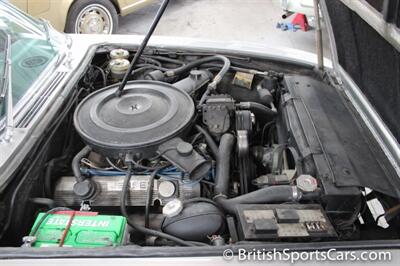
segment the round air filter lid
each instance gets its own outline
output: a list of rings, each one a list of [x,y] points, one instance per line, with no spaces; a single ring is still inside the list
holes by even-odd
[[[195,110],[193,101],[187,93],[165,83],[154,81],[134,81],[126,84],[123,94],[119,98],[115,94],[118,85],[110,86],[92,93],[81,102],[75,110],[74,119],[75,128],[87,144],[99,152],[103,152],[108,156],[129,152],[147,154],[153,153],[159,144],[181,133],[191,120]]]

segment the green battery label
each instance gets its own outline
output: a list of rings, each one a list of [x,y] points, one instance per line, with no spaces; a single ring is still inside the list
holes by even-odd
[[[37,239],[33,246],[36,247],[43,247],[58,246],[64,234],[65,236],[63,247],[94,247],[117,246],[121,245],[124,243],[126,235],[126,218],[121,216],[101,215],[75,215],[72,220],[68,232],[64,233],[71,218],[70,214],[50,214],[41,224],[36,234]],[[40,213],[35,222],[33,228],[34,228],[44,215],[44,213]]]

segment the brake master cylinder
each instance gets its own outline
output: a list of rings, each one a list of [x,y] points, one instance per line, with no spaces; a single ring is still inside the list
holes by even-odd
[[[128,51],[124,49],[112,49],[110,53],[110,57],[111,59],[109,63],[109,68],[111,72],[112,77],[116,80],[121,80],[124,76],[127,70],[129,69],[130,61],[128,60],[129,56],[129,51]]]

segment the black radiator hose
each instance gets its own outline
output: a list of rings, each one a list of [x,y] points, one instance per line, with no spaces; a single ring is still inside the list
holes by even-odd
[[[215,89],[217,84],[221,81],[223,77],[229,69],[231,65],[231,64],[230,60],[226,57],[221,55],[216,55],[214,56],[206,57],[189,63],[178,68],[169,70],[164,73],[168,77],[177,76],[187,72],[193,69],[194,68],[206,63],[218,61],[222,61],[223,65],[221,69],[217,75],[214,78],[211,84],[209,85],[214,89]]]
[[[213,155],[216,157],[218,156],[218,147],[215,143],[211,135],[203,128],[199,125],[195,125],[195,129],[204,136],[207,143]]]
[[[302,194],[296,186],[284,185],[278,186],[272,186],[263,188],[240,196],[233,198],[228,199],[224,195],[218,194],[214,199],[218,205],[220,205],[224,211],[231,214],[235,213],[235,209],[236,205],[241,204],[257,204],[264,203],[262,204],[275,203],[281,203],[297,201],[302,198]]]
[[[165,72],[165,76],[170,77],[177,76],[184,73],[189,71],[194,68],[206,63],[214,62],[215,61],[219,61],[223,62],[223,66],[216,76],[213,78],[212,82],[208,85],[206,90],[203,94],[198,104],[198,107],[202,106],[211,92],[212,91],[216,90],[218,84],[222,79],[224,75],[228,72],[231,66],[231,62],[227,57],[220,55],[216,55],[214,56],[206,57],[189,63],[178,68],[169,70]]]
[[[255,102],[241,102],[237,104],[237,107],[241,109],[250,110],[256,114],[261,114],[266,115],[271,117],[275,117],[277,115],[277,111],[269,108],[266,106],[262,104]]]
[[[227,195],[229,186],[230,170],[230,165],[231,155],[235,139],[233,135],[229,133],[225,133],[221,138],[216,160],[216,172],[214,192],[216,195],[220,194]]]

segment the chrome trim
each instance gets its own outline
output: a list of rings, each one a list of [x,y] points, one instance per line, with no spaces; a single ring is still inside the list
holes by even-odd
[[[66,73],[62,72],[58,72],[57,74],[56,72],[54,79],[52,79],[50,83],[42,93],[34,104],[32,105],[19,123],[18,126],[23,128],[29,126],[29,124],[37,113],[39,112],[42,106],[46,101],[50,95],[54,92],[58,85],[66,75]]]
[[[314,11],[315,21],[315,29],[316,47],[316,51],[318,64],[318,68],[320,71],[324,71],[324,68],[323,47],[322,31],[321,26],[321,20],[319,6],[319,0],[313,0],[314,8],[313,6]]]
[[[325,21],[325,25],[328,35],[329,42],[331,55],[331,59],[334,73],[336,73],[339,67],[339,63],[337,50],[335,37],[334,35],[330,17],[325,0],[320,0],[320,8],[323,15]]]
[[[53,76],[52,74],[54,69],[56,69],[56,65],[58,60],[58,55],[56,55],[38,77],[24,95],[14,106],[14,115],[15,127],[19,127],[21,122],[24,118],[25,114],[27,114],[32,107],[41,96],[43,92],[47,89],[48,84],[52,81]],[[2,135],[5,127],[5,117],[0,120],[0,136]]]
[[[292,196],[294,201],[297,201],[301,199],[301,194],[296,186],[292,186],[292,194],[293,192]]]
[[[342,3],[355,12],[365,21],[373,28],[386,40],[392,45],[400,52],[400,29],[396,27],[396,25],[391,23],[387,23],[383,18],[382,14],[380,13],[374,8],[364,0],[341,0]]]
[[[7,34],[6,55],[5,61],[6,61],[4,72],[5,77],[2,86],[7,89],[4,96],[6,126],[4,134],[0,139],[0,141],[10,142],[12,138],[13,134],[14,123],[13,112],[13,98],[12,94],[13,90],[12,83],[12,65],[11,52],[12,48],[11,41],[11,35]]]
[[[6,13],[11,17],[13,17],[13,22],[17,23],[20,27],[21,26],[26,30],[43,38],[45,38],[45,34],[43,30],[41,30],[38,21],[30,16],[23,13],[18,9],[12,5],[7,3],[3,1],[0,1],[0,13]]]
[[[122,7],[121,10],[123,10],[123,11],[131,8],[138,5],[145,3],[145,2],[149,0],[139,0],[141,1],[136,1],[136,2],[126,6]]]
[[[346,72],[341,66],[338,70],[341,78],[344,84],[343,88],[344,92],[355,108],[374,137],[394,168],[398,176],[400,177],[400,145],[396,139],[381,118],[372,105],[365,96],[357,85]]]
[[[49,86],[54,86],[54,89],[43,98],[36,97],[42,101],[34,115],[31,115],[27,121],[19,120],[28,126],[21,128],[16,128],[15,131],[14,141],[5,145],[0,144],[0,195],[12,179],[12,175],[29,153],[40,137],[47,128],[49,124],[57,115],[60,109],[67,99],[77,83],[82,76],[96,51],[97,46],[85,46],[84,53],[77,53],[76,57],[72,64],[73,71],[70,70],[66,71],[65,65],[70,63],[68,56],[65,56],[58,69],[54,68],[51,75],[47,74],[44,81],[43,79],[35,94],[40,96],[45,91],[49,92]],[[24,110],[23,117],[32,106],[32,104]],[[54,77],[59,77],[63,77],[57,82]],[[78,51],[82,50],[80,47]]]

